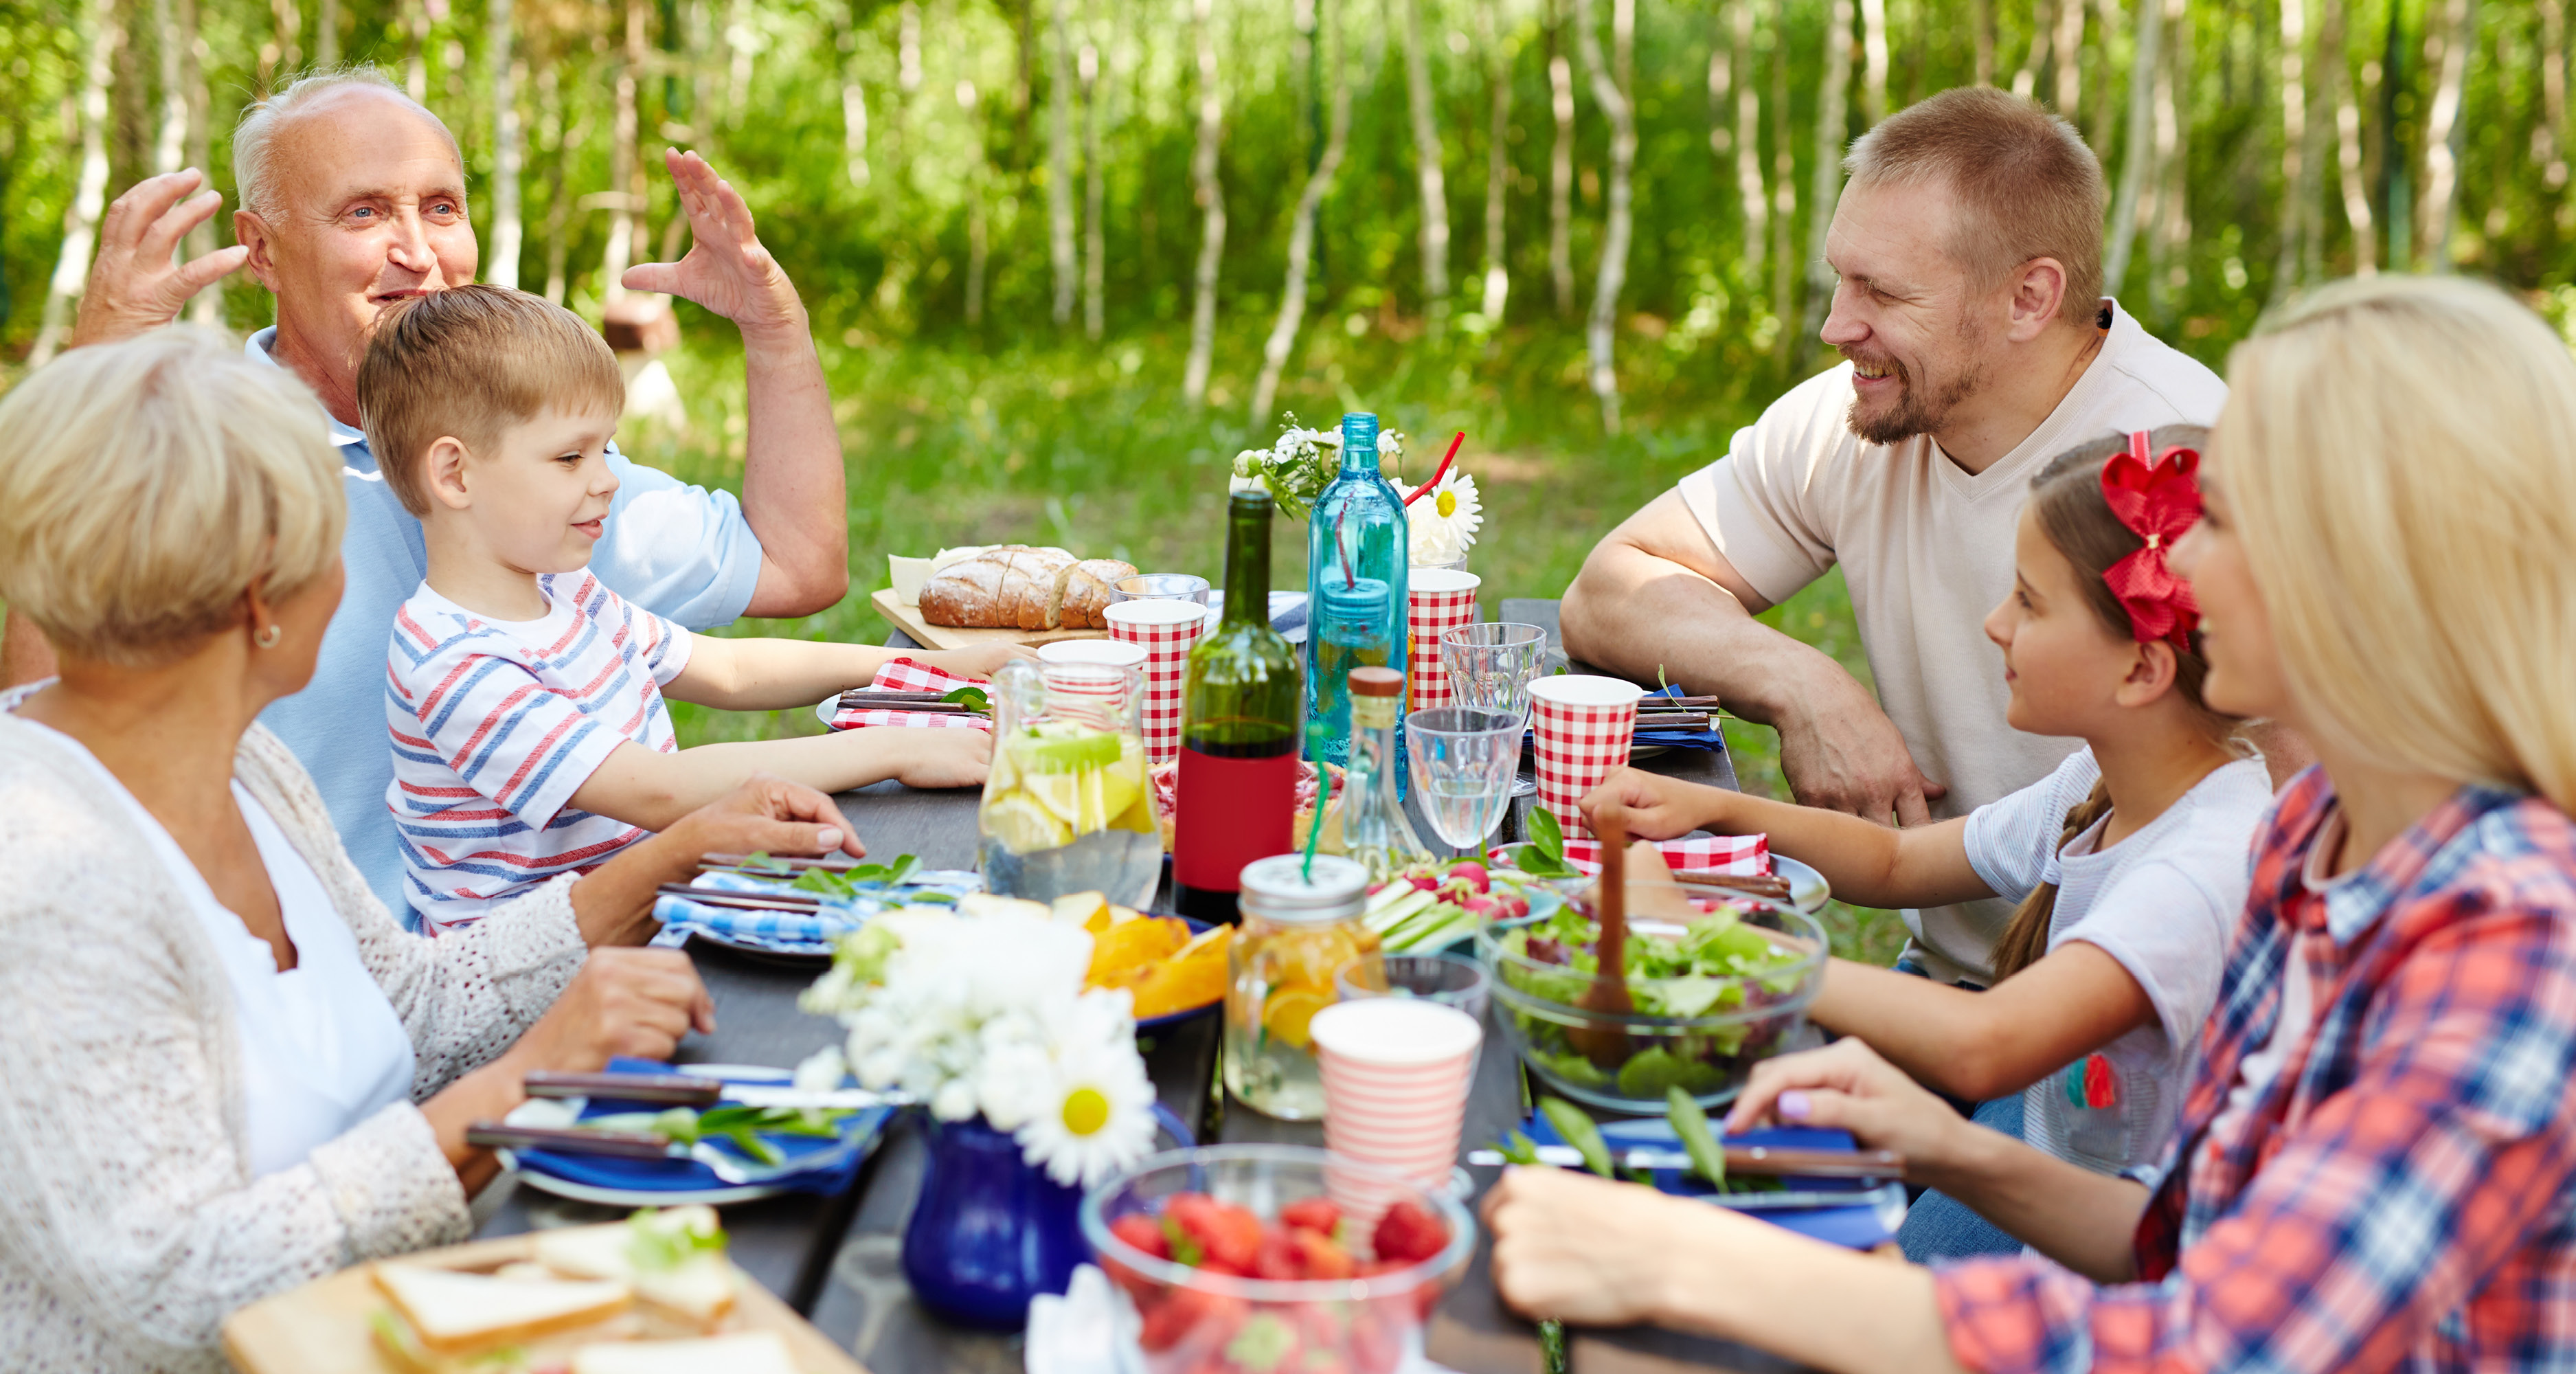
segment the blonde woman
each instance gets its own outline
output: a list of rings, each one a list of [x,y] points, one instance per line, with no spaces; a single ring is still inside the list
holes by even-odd
[[[0,1187],[0,1363],[13,1371],[218,1369],[217,1325],[235,1307],[354,1262],[465,1237],[468,1197],[497,1171],[489,1153],[463,1144],[468,1124],[512,1109],[528,1069],[597,1069],[611,1054],[665,1055],[712,1011],[685,955],[643,948],[654,885],[686,875],[706,850],[814,852],[846,845],[829,798],[772,780],[756,782],[585,877],[557,879],[464,934],[432,940],[403,933],[351,862],[308,775],[255,716],[308,680],[342,586],[340,469],[315,401],[289,373],[245,359],[214,337],[168,331],[68,354],[0,401],[0,598],[42,628],[60,659],[60,678],[0,694]]]
[[[1706,1205],[1559,1172],[1514,1170],[1488,1199],[1498,1285],[1522,1311],[1590,1323],[1656,1322],[1745,1339],[1831,1370],[2565,1369],[2576,1363],[2576,949],[2576,407],[2576,360],[2540,321],[2491,287],[2384,277],[2320,291],[2239,347],[2204,478],[2208,516],[2175,550],[2200,604],[2213,708],[2285,720],[2311,741],[2321,762],[2286,789],[2256,842],[2252,883],[2172,1148],[2158,1168],[2100,1176],[1969,1125],[1854,1040],[1761,1067],[1730,1124],[1773,1119],[1848,1128],[2050,1258],[1985,1259],[1929,1271],[1846,1254]]]

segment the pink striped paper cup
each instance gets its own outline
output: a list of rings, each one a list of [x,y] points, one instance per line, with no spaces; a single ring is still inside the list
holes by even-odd
[[[1316,1012],[1310,1026],[1325,1098],[1324,1130],[1328,1151],[1380,1167],[1425,1186],[1443,1186],[1458,1158],[1465,1107],[1482,1038],[1479,1021],[1460,1010],[1423,998],[1368,998],[1332,1004]],[[1373,1218],[1390,1199],[1354,1184],[1365,1196],[1339,1200],[1348,1214]]]
[[[1407,665],[1410,682],[1409,711],[1451,704],[1451,695],[1443,665],[1443,640],[1447,632],[1474,622],[1480,577],[1462,570],[1419,566],[1408,570],[1409,638]]]
[[[1112,639],[1141,646],[1146,652],[1142,731],[1150,764],[1157,765],[1174,760],[1179,753],[1182,718],[1182,687],[1188,653],[1203,633],[1214,612],[1195,601],[1153,599],[1113,603],[1104,612]]]
[[[1538,678],[1530,685],[1538,802],[1556,816],[1567,836],[1589,835],[1576,807],[1580,799],[1612,771],[1627,764],[1642,688],[1621,679],[1588,675],[1559,675]]]

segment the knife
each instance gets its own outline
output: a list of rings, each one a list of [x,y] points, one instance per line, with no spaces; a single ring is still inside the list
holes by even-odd
[[[1725,1169],[1731,1174],[1841,1178],[1897,1178],[1903,1175],[1904,1160],[1894,1151],[1844,1151],[1752,1145],[1725,1145]],[[1679,1149],[1631,1149],[1613,1154],[1614,1162],[1622,1167],[1650,1170],[1691,1170],[1694,1166],[1689,1156]],[[1582,1153],[1565,1145],[1539,1145],[1535,1149],[1540,1162],[1563,1167],[1583,1167]],[[1482,1149],[1469,1152],[1465,1160],[1469,1165],[1496,1166],[1511,1163],[1498,1150]]]
[[[829,1089],[800,1089],[785,1085],[739,1083],[686,1073],[660,1074],[575,1073],[534,1071],[522,1080],[528,1096],[540,1098],[590,1098],[704,1108],[721,1103],[762,1108],[825,1110],[854,1110],[910,1104],[910,1094],[851,1088]]]
[[[723,1183],[734,1186],[761,1183],[786,1176],[839,1165],[858,1142],[846,1141],[830,1150],[800,1157],[780,1167],[747,1167],[703,1140],[688,1146],[645,1133],[591,1129],[530,1127],[485,1121],[468,1126],[465,1143],[474,1146],[636,1159],[694,1162],[705,1167]]]

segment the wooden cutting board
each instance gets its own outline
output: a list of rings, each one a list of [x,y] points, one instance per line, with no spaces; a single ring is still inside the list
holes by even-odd
[[[878,589],[872,596],[872,606],[890,623],[926,647],[934,649],[964,649],[992,643],[1013,643],[1033,646],[1061,640],[1107,638],[1107,631],[1099,629],[1068,629],[1033,631],[1003,628],[967,628],[933,625],[923,619],[919,606],[902,603],[891,587]]]
[[[371,1333],[371,1318],[389,1305],[362,1264],[243,1308],[224,1321],[221,1338],[227,1359],[240,1374],[393,1374],[393,1367],[379,1354]],[[738,1297],[727,1330],[773,1330],[785,1340],[802,1374],[868,1374],[862,1366],[759,1284],[738,1272]],[[402,1262],[484,1273],[533,1255],[533,1237],[520,1235],[445,1248],[405,1257]]]

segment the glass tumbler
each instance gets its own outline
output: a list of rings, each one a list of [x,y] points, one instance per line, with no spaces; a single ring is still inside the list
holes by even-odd
[[[1414,711],[1405,718],[1413,799],[1439,838],[1455,852],[1477,852],[1504,816],[1512,798],[1524,728],[1524,718],[1503,710],[1471,706],[1446,706]]]

